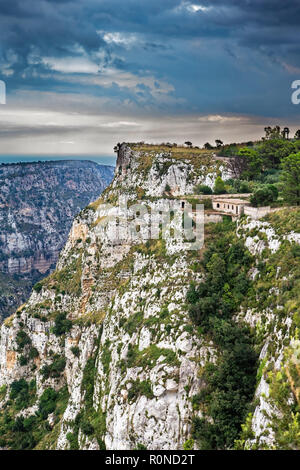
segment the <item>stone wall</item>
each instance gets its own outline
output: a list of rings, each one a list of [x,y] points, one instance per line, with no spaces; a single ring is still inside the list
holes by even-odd
[[[210,213],[205,213],[204,220],[204,222],[205,224],[210,223],[217,223],[222,222],[223,218],[224,217],[220,214]]]
[[[271,210],[270,206],[261,207],[257,207],[259,208],[249,206],[245,206],[244,209],[244,214],[251,217],[251,218],[256,219],[256,220],[261,218],[271,212]]]

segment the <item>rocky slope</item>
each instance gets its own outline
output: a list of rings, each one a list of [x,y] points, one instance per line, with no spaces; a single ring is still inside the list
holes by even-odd
[[[0,270],[2,274],[0,280],[0,317],[8,316],[19,305],[27,298],[34,283],[49,272],[50,268],[55,266],[60,251],[66,241],[74,216],[84,207],[98,196],[110,182],[113,174],[113,168],[108,166],[100,166],[92,162],[80,161],[61,161],[57,162],[22,163],[18,164],[1,164],[0,172]]]
[[[170,236],[149,240],[147,231],[141,224],[138,238],[121,236],[127,229],[123,212],[116,211],[119,195],[126,196],[132,204],[141,199],[150,207],[156,207],[160,200],[191,193],[195,184],[201,182],[212,183],[221,168],[206,155],[171,152],[167,149],[148,148],[123,144],[119,150],[115,179],[99,200],[84,209],[74,221],[67,243],[60,256],[56,271],[36,286],[28,302],[2,325],[0,345],[0,395],[1,401],[0,428],[1,448],[73,449],[185,449],[205,447],[194,424],[206,416],[209,409],[210,393],[201,401],[207,386],[206,370],[208,365],[218,368],[224,354],[212,335],[202,326],[195,325],[188,314],[187,297],[191,284],[199,286],[212,274],[222,283],[221,262],[212,254],[207,264],[209,275],[202,266],[209,241],[219,250],[218,236],[224,232],[225,247],[235,266],[219,294],[235,313],[230,321],[238,325],[249,325],[256,352],[260,357],[257,367],[257,388],[249,393],[252,403],[252,414],[245,416],[242,435],[227,447],[250,448],[298,446],[297,366],[291,371],[284,397],[278,400],[278,385],[288,374],[285,361],[292,358],[291,345],[297,344],[297,326],[299,310],[299,209],[271,215],[267,221],[240,220],[239,224],[208,226],[206,248],[200,250],[185,250],[182,244]],[[276,418],[281,412],[286,419],[286,426],[291,426],[288,443],[281,443],[287,428],[279,429]],[[219,315],[218,322],[228,327],[220,312],[211,311],[209,316]],[[238,294],[234,287],[235,280],[240,280]],[[206,429],[212,424],[212,417],[208,415]]]
[[[300,208],[287,209],[271,214],[261,221],[255,221],[248,219],[241,221],[237,229],[246,246],[255,258],[255,265],[249,275],[253,281],[253,292],[247,299],[237,318],[249,325],[254,333],[259,355],[259,365],[257,373],[257,385],[252,409],[243,427],[242,438],[237,444],[237,448],[250,449],[300,449],[300,361],[299,321],[300,305]]]

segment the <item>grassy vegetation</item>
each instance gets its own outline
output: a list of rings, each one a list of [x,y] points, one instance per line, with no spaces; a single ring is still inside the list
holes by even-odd
[[[167,172],[169,166],[173,164],[171,160],[183,161],[191,164],[194,168],[198,170],[203,167],[212,167],[212,162],[215,167],[220,167],[220,162],[213,161],[212,158],[213,150],[205,150],[194,147],[190,148],[183,146],[170,147],[162,145],[140,144],[129,144],[131,149],[139,152],[139,164],[138,171],[145,174],[150,170],[155,160],[156,154],[163,154],[166,160],[163,165],[157,168],[158,171],[161,177]]]
[[[263,376],[270,386],[270,395],[267,400],[273,409],[277,409],[280,414],[269,412],[270,428],[275,435],[275,449],[294,449],[300,446],[299,434],[300,424],[300,407],[298,391],[300,384],[300,372],[298,364],[293,362],[299,353],[298,343],[300,324],[300,246],[295,243],[283,240],[283,235],[295,230],[299,232],[299,219],[300,209],[286,209],[269,215],[265,219],[272,224],[280,238],[281,244],[278,250],[274,254],[267,248],[260,256],[257,266],[260,274],[256,277],[248,296],[245,308],[250,308],[253,313],[257,315],[255,330],[257,344],[263,344],[268,338],[268,346],[265,357],[261,362],[257,374],[257,382]],[[252,417],[250,415],[245,421],[241,437],[236,444],[236,448],[247,448],[247,439],[254,438],[251,426]],[[283,348],[285,350],[284,357],[281,361],[281,370],[275,369],[275,362]],[[268,448],[267,444],[255,443],[255,439],[252,447]],[[296,351],[292,346],[296,340]],[[265,434],[270,433],[266,429]]]
[[[194,147],[190,148],[186,146],[178,146],[170,148],[170,147],[165,145],[147,144],[141,144],[135,143],[133,144],[129,144],[130,148],[136,151],[156,154],[160,153],[167,154],[171,153],[172,157],[177,159],[181,159],[186,158],[190,159],[201,156],[211,157],[214,152],[214,150],[199,149]]]
[[[44,365],[42,369],[41,370],[41,374],[45,380],[51,377],[52,378],[59,378],[64,370],[66,365],[66,359],[62,356],[58,355],[54,355],[52,363],[48,365]]]
[[[179,366],[180,364],[175,352],[170,349],[163,348],[159,348],[154,344],[143,350],[140,352],[137,346],[133,346],[129,344],[127,356],[127,360],[120,360],[120,369],[124,371],[128,368],[137,367],[147,368],[151,368],[155,367],[157,363],[159,358],[162,357],[164,363],[175,366]]]
[[[58,294],[61,292],[71,295],[79,297],[81,294],[82,258],[82,250],[78,249],[76,254],[77,256],[73,258],[71,262],[65,265],[65,267],[60,270],[55,270],[52,274],[42,281],[42,285],[43,285],[50,289],[55,289]]]
[[[54,440],[52,434],[52,429],[49,425],[47,419],[49,413],[54,413],[54,417],[55,423],[58,423],[66,407],[68,398],[68,392],[66,387],[57,392],[49,388],[44,391],[38,402],[38,410],[36,413],[26,417],[20,416],[16,416],[19,411],[29,407],[37,402],[36,389],[36,385],[34,380],[27,382],[22,378],[18,381],[13,382],[10,388],[9,400],[1,411],[0,416],[0,446],[14,450],[19,450],[39,448],[49,448],[51,441],[54,446],[58,436],[56,425]]]
[[[87,208],[95,211],[99,208],[100,205],[105,203],[104,198],[103,200],[103,196],[99,198],[95,201],[89,204],[89,206],[87,206]]]
[[[96,360],[98,353],[98,349],[93,357],[89,358],[85,367],[81,387],[81,392],[84,397],[84,408],[77,416],[74,427],[72,441],[73,445],[76,445],[76,435],[78,441],[78,432],[80,428],[84,434],[88,436],[92,435],[97,439],[100,449],[105,450],[104,436],[106,431],[106,416],[100,408],[96,410],[93,405],[93,401],[95,382],[97,372],[96,365]],[[104,360],[108,359],[104,352]]]
[[[253,397],[256,383],[257,358],[253,347],[254,341],[249,329],[238,325],[233,319],[233,315],[238,312],[251,287],[247,274],[252,262],[251,256],[244,247],[242,242],[236,238],[233,224],[223,223],[212,228],[212,237],[203,257],[202,263],[206,273],[206,280],[198,285],[192,284],[187,296],[189,315],[194,323],[208,339],[213,342],[218,352],[218,358],[216,363],[208,363],[203,370],[202,378],[207,385],[193,399],[194,408],[202,410],[203,418],[195,417],[193,421],[193,429],[192,436],[197,442],[200,449],[223,449],[232,448],[241,431],[241,426],[248,412],[251,401]]]
[[[150,399],[154,398],[152,387],[150,380],[144,381],[137,380],[133,382],[131,382],[131,387],[128,392],[128,401],[131,403],[137,400],[139,396],[144,396]]]
[[[53,328],[53,333],[57,336],[62,336],[72,328],[72,321],[66,318],[66,314],[65,312],[61,312],[56,315],[55,320],[55,324]]]
[[[292,231],[299,232],[300,222],[300,208],[289,208],[288,211],[285,209],[268,214],[264,219],[270,223],[276,229],[276,233],[280,235],[284,233],[290,232]]]
[[[280,414],[278,416],[275,412],[271,417],[272,429],[275,436],[276,448],[283,450],[294,450],[300,448],[300,376],[299,365],[294,362],[292,358],[293,352],[290,348],[285,355],[285,366],[279,371],[270,371],[267,377],[270,387],[270,401],[273,406],[275,405]],[[294,398],[293,404],[291,402],[291,393]]]
[[[162,258],[166,259],[167,258],[166,245],[166,241],[163,239],[150,239],[145,243],[138,245],[137,244],[135,248],[134,246],[134,251],[136,251],[139,253],[145,254],[147,255],[154,256],[157,258]]]
[[[1,386],[0,389],[0,401],[1,401],[5,398],[7,391],[7,387],[5,384]]]

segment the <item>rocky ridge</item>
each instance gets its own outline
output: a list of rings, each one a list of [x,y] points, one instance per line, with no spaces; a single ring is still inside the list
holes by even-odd
[[[56,270],[37,287],[26,304],[2,325],[0,345],[0,380],[2,447],[62,449],[187,449],[199,446],[192,438],[192,421],[195,416],[202,416],[201,408],[194,408],[193,399],[205,386],[202,373],[208,362],[216,362],[219,353],[214,343],[192,324],[187,313],[186,295],[192,281],[200,284],[204,273],[197,268],[202,252],[182,249],[182,244],[170,239],[148,240],[143,229],[139,240],[119,240],[115,231],[116,208],[120,193],[131,201],[142,200],[149,206],[156,204],[158,199],[190,194],[195,184],[213,182],[218,172],[225,170],[206,156],[195,160],[190,157],[174,155],[169,151],[142,149],[133,145],[122,145],[119,151],[115,179],[99,200],[84,209],[74,221],[67,243],[60,256]],[[238,447],[246,448],[280,447],[282,437],[275,418],[279,412],[276,391],[277,372],[284,368],[284,359],[297,339],[296,329],[298,304],[287,305],[285,285],[290,282],[290,296],[298,281],[297,266],[290,273],[285,259],[298,254],[299,234],[297,230],[298,210],[286,214],[278,213],[261,222],[242,218],[237,227],[237,234],[254,256],[254,264],[248,275],[253,283],[253,297],[247,299],[236,316],[236,321],[250,325],[260,354],[254,412],[248,416]],[[285,402],[291,413],[298,398],[295,381],[291,381]],[[11,431],[16,421],[20,423],[20,431]],[[22,427],[27,426],[31,434],[24,437]],[[274,302],[270,300],[272,291],[276,293]],[[22,402],[22,393],[27,396],[26,404]],[[269,403],[267,388],[273,401]],[[119,217],[118,228],[124,222]],[[279,272],[273,265],[277,261]]]

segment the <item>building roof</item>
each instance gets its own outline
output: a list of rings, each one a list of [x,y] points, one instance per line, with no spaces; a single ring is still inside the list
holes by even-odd
[[[213,203],[218,203],[239,205],[248,205],[250,204],[249,201],[242,199],[223,198],[218,198],[213,200]]]

